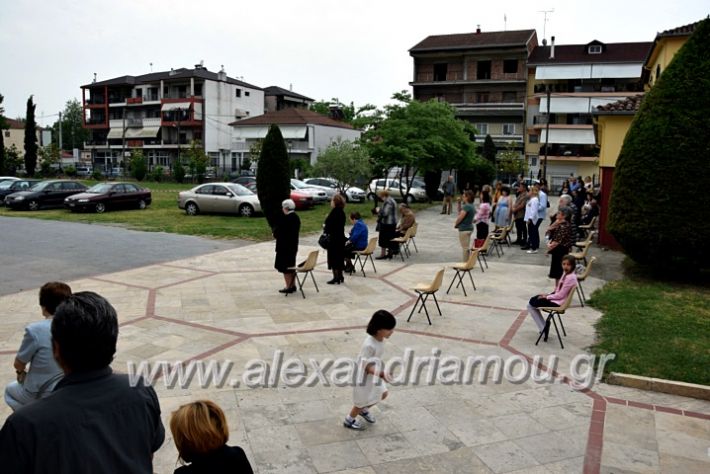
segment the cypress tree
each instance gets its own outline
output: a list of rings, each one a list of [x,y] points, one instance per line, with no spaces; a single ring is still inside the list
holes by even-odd
[[[272,124],[262,144],[258,165],[256,180],[258,197],[265,216],[272,230],[276,225],[282,214],[282,201],[289,198],[290,192],[289,158],[287,149],[281,132],[278,126]]]
[[[495,165],[496,160],[496,156],[497,150],[494,142],[491,136],[488,133],[485,138],[484,143],[482,147],[481,154],[487,160],[491,163]]]
[[[6,174],[5,169],[5,158],[4,131],[7,127],[7,125],[4,116],[4,108],[1,106],[4,100],[4,96],[0,93],[0,174]]]
[[[705,19],[698,24],[693,34],[675,56],[654,86],[646,95],[625,138],[616,166],[609,210],[608,229],[631,258],[641,264],[647,264],[662,270],[681,269],[684,274],[710,267],[708,244],[710,237],[710,209],[702,200],[709,175],[710,153],[710,114],[708,110],[710,97],[710,19]]]
[[[27,106],[25,124],[24,146],[25,150],[24,162],[27,175],[30,177],[34,175],[36,170],[38,146],[37,141],[37,134],[36,132],[37,126],[35,118],[35,110],[36,106],[33,102],[33,96],[31,95],[27,101]]]

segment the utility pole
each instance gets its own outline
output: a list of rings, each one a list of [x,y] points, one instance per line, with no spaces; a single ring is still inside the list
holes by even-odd
[[[126,140],[125,141],[126,127],[126,108],[124,105],[122,113],[122,147],[121,160],[122,162],[125,158]],[[113,166],[110,172],[111,174],[113,171]]]
[[[545,151],[543,165],[543,169],[542,178],[546,180],[547,172],[548,149],[549,143],[549,137],[550,115],[551,89],[549,84],[546,84],[547,106],[546,134],[545,147]]]
[[[63,148],[63,142],[62,133],[63,135],[62,128],[62,112],[60,111],[58,115],[59,119],[59,138],[58,136],[59,150],[61,151]]]
[[[180,122],[182,109],[178,107],[177,112],[177,137],[178,151],[177,155],[178,165],[182,166],[181,165],[181,156],[180,135]]]

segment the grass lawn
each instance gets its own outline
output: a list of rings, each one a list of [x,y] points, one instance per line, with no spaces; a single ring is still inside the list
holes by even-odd
[[[617,358],[606,366],[607,372],[611,371],[699,384],[710,385],[710,289],[706,286],[660,282],[636,277],[628,277],[623,280],[611,282],[591,296],[590,304],[605,313],[597,325],[598,342],[592,349],[596,354],[615,353]]]
[[[245,239],[259,241],[271,239],[271,231],[264,217],[260,215],[251,219],[228,215],[208,215],[188,216],[177,207],[177,195],[179,191],[192,188],[194,184],[159,183],[145,182],[140,184],[152,191],[152,203],[146,210],[131,210],[109,211],[102,214],[88,213],[72,213],[65,209],[49,209],[32,212],[28,211],[15,211],[0,206],[0,216],[26,217],[42,219],[110,225],[115,225],[135,230],[171,233],[228,239]],[[319,232],[330,208],[328,203],[315,206],[312,210],[297,211],[302,223],[301,234]],[[366,219],[370,219],[372,203],[366,202],[359,204],[346,204],[346,214],[357,209]],[[428,204],[415,204],[414,209],[428,207]],[[91,181],[82,181],[89,186],[96,183]]]

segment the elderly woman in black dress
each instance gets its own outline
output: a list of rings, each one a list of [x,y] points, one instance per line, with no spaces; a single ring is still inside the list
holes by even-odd
[[[274,230],[274,236],[276,239],[276,254],[274,268],[284,275],[285,287],[278,292],[287,294],[297,291],[295,283],[295,274],[296,258],[298,250],[299,235],[300,229],[300,219],[295,212],[295,205],[294,201],[290,199],[286,199],[282,203],[283,216]]]
[[[324,223],[324,231],[329,237],[329,241],[327,251],[327,262],[328,268],[332,271],[333,277],[327,284],[339,284],[344,282],[343,271],[344,267],[345,247],[345,223],[346,217],[343,209],[345,205],[345,200],[341,194],[335,194],[331,201],[331,210]]]
[[[563,274],[562,263],[563,257],[568,254],[575,241],[571,224],[572,216],[572,210],[568,207],[561,207],[556,214],[556,220],[548,228],[549,243],[547,245],[547,253],[551,255],[551,260],[549,278],[554,278],[557,283]]]

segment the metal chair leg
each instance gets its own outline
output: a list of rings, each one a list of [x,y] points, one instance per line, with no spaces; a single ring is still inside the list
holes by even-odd
[[[315,278],[312,271],[307,272],[309,273],[311,277],[315,287],[318,293],[319,293],[319,289]]]
[[[563,324],[561,314],[558,312],[556,312],[557,318],[559,319],[560,325],[562,329],[564,336],[567,336],[566,331]]]
[[[412,309],[408,318],[407,317],[407,322],[409,322],[420,301],[422,300],[422,294],[420,293],[418,293],[418,297],[416,301],[415,300],[415,304]]]
[[[298,273],[296,273],[296,280],[297,280],[299,285],[299,289],[302,295],[303,299],[306,299],[305,294],[303,290],[303,282],[304,282],[306,278],[305,274],[303,279],[301,279],[298,275]]]
[[[480,270],[481,268],[482,273],[485,273],[484,266],[483,266],[481,253],[479,252],[477,256],[477,258],[479,265]]]
[[[458,275],[458,271],[457,269],[456,273],[453,278],[450,284],[446,292],[448,295],[450,291],[456,278]]]
[[[441,317],[442,315],[442,313],[439,306],[438,301],[436,297],[435,293],[433,293],[431,294],[434,300],[438,311],[440,315]]]
[[[576,288],[576,292],[580,301],[582,307],[584,307],[584,303],[583,298],[580,292],[579,282]]]
[[[564,347],[562,339],[558,329],[557,324],[553,315],[552,320],[552,322],[554,326],[562,349],[564,349]]]
[[[418,253],[418,249],[416,245],[416,243],[413,237],[410,239],[412,243],[414,246],[416,253]]]
[[[473,279],[471,270],[468,270],[467,272],[468,274],[473,287],[474,291],[476,291],[476,287]]]

